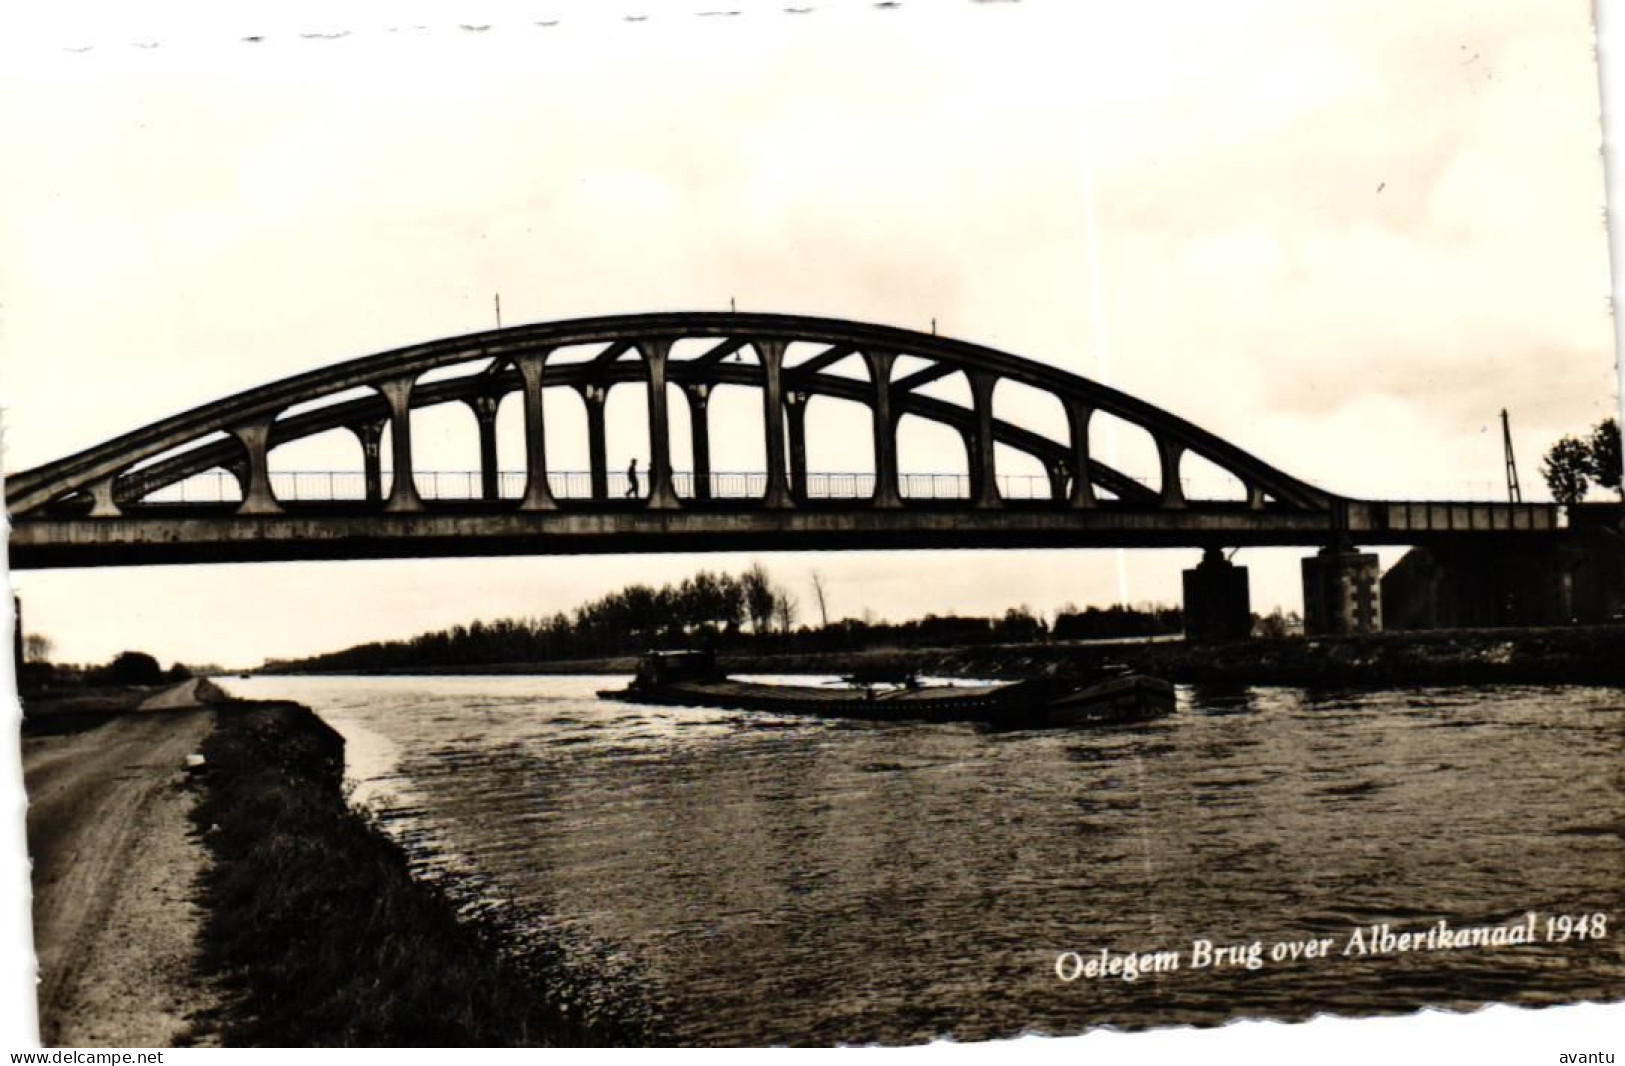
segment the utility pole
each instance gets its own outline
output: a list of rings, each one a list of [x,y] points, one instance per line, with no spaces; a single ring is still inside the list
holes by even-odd
[[[499,330],[502,326],[500,296],[499,292],[494,295],[494,301],[496,326]]]
[[[1501,412],[1508,497],[1510,503],[1521,503],[1521,493],[1510,431],[1508,411],[1503,408]]]

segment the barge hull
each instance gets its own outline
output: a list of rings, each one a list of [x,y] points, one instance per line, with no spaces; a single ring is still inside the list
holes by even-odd
[[[639,703],[744,710],[873,721],[972,721],[1013,728],[1089,725],[1141,720],[1172,712],[1175,703],[1173,686],[1158,679],[1129,675],[1082,687],[1048,680],[1032,680],[992,686],[906,688],[883,692],[755,683],[728,679],[675,681],[656,686],[599,692],[600,697]]]

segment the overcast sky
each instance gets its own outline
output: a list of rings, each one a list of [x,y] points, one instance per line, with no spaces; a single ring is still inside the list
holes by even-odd
[[[622,311],[739,308],[821,314],[942,331],[1098,378],[1200,424],[1291,473],[1352,496],[1495,497],[1503,493],[1499,409],[1510,407],[1525,492],[1542,499],[1537,459],[1558,435],[1584,430],[1616,408],[1597,95],[1588,4],[1577,0],[1357,0],[1071,5],[1026,3],[828,4],[798,16],[746,4],[741,17],[694,17],[660,7],[636,24],[565,9],[552,27],[532,8],[492,7],[490,30],[461,29],[440,14],[327,39],[192,26],[171,35],[109,31],[81,40],[59,26],[0,46],[0,95],[31,104],[0,112],[7,195],[0,213],[0,343],[7,471],[43,463],[164,416],[287,375],[406,343],[488,328],[497,291],[507,324]],[[741,568],[751,558],[657,556],[156,568],[16,574],[30,630],[49,634],[65,659],[95,660],[138,645],[170,659],[251,664],[485,617],[551,613],[630,580],[671,581],[701,565]],[[1113,552],[761,556],[810,606],[809,569],[825,572],[835,615],[1003,611],[1004,606],[1178,599],[1178,573],[1197,553]],[[1256,607],[1299,605],[1298,552],[1246,551]],[[467,468],[472,426],[445,425],[419,442],[422,464]],[[847,466],[846,431],[813,425],[814,468]],[[916,443],[904,463],[914,471],[963,466]]]

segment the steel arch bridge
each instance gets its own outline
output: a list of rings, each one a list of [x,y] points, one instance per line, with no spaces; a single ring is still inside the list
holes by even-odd
[[[1559,523],[1551,506],[1358,501],[1315,488],[1166,410],[1085,378],[973,343],[879,325],[777,314],[688,312],[613,316],[512,327],[414,345],[304,373],[191,410],[6,479],[13,568],[219,561],[652,551],[982,547],[1326,545],[1339,542],[1414,543],[1469,534],[1549,534]],[[816,498],[806,460],[806,410],[816,396],[856,402],[872,414],[873,489],[861,498]],[[412,411],[448,404],[466,404],[479,427],[482,461],[477,499],[425,500],[413,474]],[[760,391],[766,461],[761,494],[746,499],[713,495],[708,403],[719,386],[743,386]],[[274,448],[334,430],[353,432],[363,452],[365,499],[316,502],[277,498],[269,458]],[[898,467],[898,425],[905,415],[946,426],[963,440],[970,489],[965,499],[921,501],[905,497]],[[616,386],[639,386],[646,397],[649,443],[648,492],[633,500],[610,496],[605,444],[605,405]],[[556,492],[547,459],[544,394],[547,389],[574,389],[585,405],[591,471],[587,499]],[[1090,453],[1089,426],[1100,411],[1144,429],[1156,444],[1160,483],[1145,485]],[[1066,433],[1048,435],[995,416],[994,393],[1002,382],[1018,383],[1054,397],[1065,413]],[[526,463],[521,494],[499,491],[495,416],[504,396],[522,396]],[[1037,499],[1006,499],[998,491],[998,446],[1031,456],[1046,471],[1047,492]],[[1239,498],[1223,502],[1186,499],[1180,466],[1197,455],[1240,482]],[[694,470],[684,493],[670,465],[669,385],[687,399]],[[163,490],[217,469],[231,472],[239,499],[215,503],[166,502]],[[958,373],[968,385],[969,403],[939,398],[921,390]],[[393,474],[385,493],[382,448],[386,426]],[[868,378],[834,371],[838,364],[861,365]]]

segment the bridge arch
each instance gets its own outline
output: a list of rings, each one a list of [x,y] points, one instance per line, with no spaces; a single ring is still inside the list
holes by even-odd
[[[8,504],[14,520],[129,517],[173,507],[160,490],[216,468],[232,472],[241,498],[208,505],[246,516],[280,514],[303,503],[279,498],[272,484],[270,455],[276,447],[342,429],[353,433],[362,450],[369,492],[348,506],[407,516],[453,505],[422,494],[413,478],[412,412],[449,403],[466,407],[478,424],[482,445],[482,492],[457,506],[526,512],[613,506],[665,511],[724,506],[709,490],[678,494],[670,457],[674,397],[686,397],[694,485],[718,466],[704,415],[708,397],[720,388],[743,387],[759,394],[765,461],[758,498],[725,503],[778,510],[838,506],[886,510],[934,505],[902,494],[897,425],[905,416],[944,426],[965,442],[976,506],[1016,505],[1072,511],[1099,507],[1173,511],[1187,506],[1178,477],[1184,456],[1195,456],[1244,487],[1243,508],[1325,513],[1337,500],[1169,412],[1086,378],[973,343],[872,324],[789,315],[699,312],[615,316],[519,326],[413,345],[304,373],[185,412],[9,478]],[[814,491],[806,461],[805,414],[809,403],[824,397],[862,405],[869,413],[875,473],[865,499],[822,499]],[[649,425],[648,479],[640,500],[618,500],[602,489],[610,468],[601,442],[603,406],[611,388],[638,391]],[[574,391],[587,407],[592,489],[585,497],[550,479],[544,397],[557,388]],[[1090,422],[1099,411],[1143,429],[1155,443],[1164,479],[1148,486],[1104,462],[1090,445]],[[496,413],[510,396],[522,405],[525,445],[524,492],[493,491]],[[1048,489],[1036,498],[1004,501],[978,470],[995,471],[1000,449],[1015,449],[1048,473]],[[1004,382],[1054,398],[1064,416],[1039,430],[1001,416],[993,400]],[[960,374],[969,384],[969,402],[933,396],[930,384]],[[377,480],[386,448],[396,473],[386,493]],[[868,370],[868,380],[833,368],[856,361]]]

